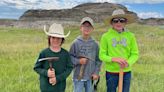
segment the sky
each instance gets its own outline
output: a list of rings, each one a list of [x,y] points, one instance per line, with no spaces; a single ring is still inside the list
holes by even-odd
[[[87,3],[101,3],[105,2],[121,4],[127,7],[128,9],[129,10],[135,12],[139,17],[144,19],[147,18],[152,18],[150,17],[157,18],[164,18],[164,0],[1,0],[0,3],[0,19],[19,19],[19,18],[23,13],[29,9],[44,9],[48,10],[53,9],[65,9],[74,7],[80,4]]]

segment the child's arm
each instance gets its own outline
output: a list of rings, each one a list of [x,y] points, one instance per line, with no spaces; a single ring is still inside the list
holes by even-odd
[[[77,49],[78,51],[78,47],[74,42],[71,47],[69,52],[71,57],[71,60],[74,66],[76,66],[76,65],[81,63],[78,61],[80,61],[78,55],[77,57],[78,54]]]
[[[43,56],[44,55],[40,54],[38,59],[37,60],[36,64],[35,62],[34,71],[36,71],[38,74],[48,77],[47,72],[47,70],[42,68],[44,67],[42,66],[43,62],[41,62],[37,61],[41,58],[43,58]]]
[[[95,74],[99,75],[99,73],[101,69],[100,70],[102,62],[101,61],[99,58],[99,49],[98,44],[96,50],[96,55],[95,68]]]
[[[138,60],[139,56],[139,54],[137,42],[135,36],[133,34],[133,38],[131,40],[131,51],[130,56],[127,61],[129,62],[127,63],[131,66]]]
[[[109,56],[107,50],[108,52],[108,47],[107,38],[103,37],[105,36],[103,35],[100,42],[100,46],[99,57],[103,62],[112,62],[112,58],[113,57]]]

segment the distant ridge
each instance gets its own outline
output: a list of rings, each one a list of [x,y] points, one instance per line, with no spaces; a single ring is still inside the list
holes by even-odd
[[[138,18],[136,13],[132,12],[133,11],[128,11],[126,7],[122,5],[118,4],[108,3],[86,3],[84,4],[83,4],[76,6],[71,9],[67,9],[51,10],[29,10],[24,13],[19,19],[22,20],[52,20],[69,21],[80,21],[83,17],[88,16],[94,19],[96,23],[97,22],[102,22],[104,19],[105,18],[112,14],[113,10],[116,10],[114,9],[119,8],[125,10],[127,13],[132,14],[137,18]]]
[[[146,19],[140,19],[138,22],[141,24],[154,25],[164,25],[164,18],[148,18]]]
[[[99,23],[103,23],[104,19],[111,15],[112,15],[113,10],[118,9],[123,9],[126,13],[131,14],[133,14],[140,24],[155,25],[164,25],[164,18],[156,18],[140,19],[135,12],[130,11],[124,6],[120,4],[108,3],[85,3],[76,6],[70,9],[63,9],[43,10],[37,9],[39,10],[28,10],[17,20],[4,19],[0,19],[0,26],[8,27],[9,26],[13,27],[30,28],[36,28],[43,29],[43,25],[48,25],[48,26],[55,22],[58,23],[60,23],[64,25],[79,25],[80,20],[84,17],[88,16],[92,18],[94,21],[95,22]]]

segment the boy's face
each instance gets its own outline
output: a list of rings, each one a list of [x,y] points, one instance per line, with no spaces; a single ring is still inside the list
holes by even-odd
[[[80,29],[83,35],[89,35],[91,32],[91,30],[92,32],[94,28],[92,26],[89,22],[85,22],[82,24]]]
[[[53,47],[60,47],[62,42],[62,38],[54,37],[50,37],[50,45]]]
[[[122,31],[124,28],[126,24],[127,20],[128,19],[122,18],[113,18],[111,22],[112,25],[114,29],[118,31]]]

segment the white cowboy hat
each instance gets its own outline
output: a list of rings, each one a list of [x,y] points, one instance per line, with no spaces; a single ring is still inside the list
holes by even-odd
[[[82,18],[82,19],[80,23],[81,26],[84,22],[86,22],[86,21],[90,23],[93,28],[94,25],[93,20],[89,17],[86,17]]]
[[[117,9],[113,11],[112,16],[109,17],[104,20],[105,24],[109,25],[110,23],[111,25],[111,20],[114,18],[126,18],[127,20],[127,24],[128,24],[132,23],[136,21],[136,17],[134,15],[130,14],[125,14],[124,10],[120,9]]]
[[[59,24],[53,23],[50,27],[48,33],[46,30],[46,26],[44,26],[44,32],[49,36],[63,38],[68,37],[70,33],[70,31],[66,34],[68,35],[64,35],[64,30],[61,24]]]

